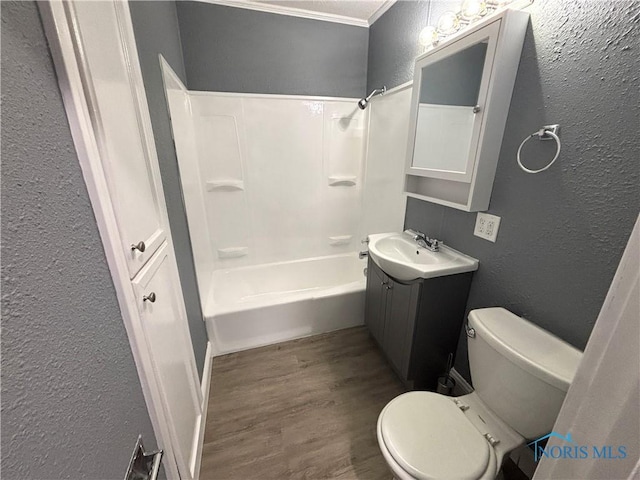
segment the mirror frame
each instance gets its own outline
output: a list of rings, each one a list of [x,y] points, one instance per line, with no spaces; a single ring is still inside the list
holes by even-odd
[[[500,18],[479,30],[470,32],[441,48],[432,50],[422,55],[416,59],[414,74],[412,98],[411,103],[406,174],[408,174],[471,183],[474,172],[478,147],[484,123],[486,102],[489,92],[491,73],[493,66],[500,27]],[[415,146],[417,139],[417,129],[422,78],[422,69],[439,61],[452,56],[472,46],[487,40],[487,47],[478,96],[477,104],[480,108],[479,112],[475,114],[471,140],[466,163],[466,171],[448,170],[425,167],[418,167],[414,165]]]

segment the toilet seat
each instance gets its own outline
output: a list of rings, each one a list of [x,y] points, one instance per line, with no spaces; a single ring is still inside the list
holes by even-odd
[[[410,477],[422,480],[445,479],[479,479],[489,472],[489,478],[495,475],[496,456],[488,441],[466,417],[462,410],[448,397],[435,393],[414,391],[401,395],[390,402],[381,412],[378,423],[378,430],[381,446],[396,464]]]

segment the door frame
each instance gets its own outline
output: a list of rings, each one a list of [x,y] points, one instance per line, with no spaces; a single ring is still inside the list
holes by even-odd
[[[84,85],[81,70],[83,53],[80,40],[74,27],[73,3],[60,0],[38,1],[44,28],[52,55],[65,109],[77,154],[104,248],[107,262],[114,284],[123,320],[131,348],[147,408],[159,448],[164,450],[164,467],[169,480],[181,478],[173,446],[169,421],[163,407],[163,394],[154,372],[154,364],[147,345],[126,258],[101,156],[89,106],[91,103]],[[136,99],[141,116],[140,126],[144,137],[143,142],[155,161],[151,161],[154,181],[158,182],[158,200],[169,246],[173,253],[173,244],[167,216],[154,139],[137,54],[137,49],[131,28],[122,28],[122,48],[137,60],[131,63]],[[198,391],[198,400],[203,407],[196,436],[203,438],[207,401],[203,394],[208,391],[208,377],[211,363],[208,357],[205,363],[202,386]],[[128,1],[112,1],[117,15],[128,26],[132,26]],[[186,468],[193,472],[193,478],[198,478],[202,444],[200,440],[193,458],[186,459]],[[201,384],[195,368],[196,386]]]

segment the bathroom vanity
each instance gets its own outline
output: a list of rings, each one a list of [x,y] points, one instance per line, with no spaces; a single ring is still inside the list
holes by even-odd
[[[371,335],[378,344],[392,367],[409,389],[435,389],[438,376],[445,372],[449,353],[455,353],[463,320],[473,272],[478,268],[478,261],[445,246],[438,252],[431,252],[417,245],[406,232],[395,234],[370,235],[365,308],[365,322]],[[380,265],[387,267],[385,272]]]

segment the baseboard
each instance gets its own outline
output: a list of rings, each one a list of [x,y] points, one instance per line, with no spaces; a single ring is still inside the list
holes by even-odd
[[[198,430],[198,442],[192,468],[194,480],[198,480],[200,470],[206,425],[208,403],[211,381],[211,374],[214,355],[212,342],[210,340],[207,345],[201,383],[201,387],[202,399],[200,420]]]
[[[450,376],[455,380],[455,386],[453,390],[453,396],[459,396],[468,394],[473,392],[474,390],[473,388],[459,372],[453,367],[450,371]]]

